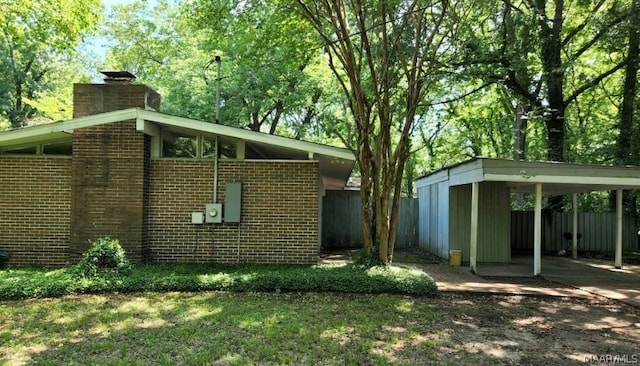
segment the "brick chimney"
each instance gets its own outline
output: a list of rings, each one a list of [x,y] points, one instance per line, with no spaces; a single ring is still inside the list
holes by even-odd
[[[149,87],[141,84],[133,84],[132,82],[136,77],[128,71],[102,71],[101,73],[105,75],[104,84],[74,84],[73,93],[73,118],[131,108],[144,108],[158,111],[160,108],[160,95]]]
[[[137,262],[144,260],[147,254],[146,225],[150,160],[150,137],[136,130],[135,120],[129,120],[74,130],[73,136],[71,227],[70,258],[73,263],[89,248],[90,243],[103,236],[108,236],[118,239],[132,261]],[[126,71],[104,71],[104,84],[74,84],[74,118],[131,108],[141,108],[159,110],[160,102],[160,95],[143,84],[133,84],[134,75]]]

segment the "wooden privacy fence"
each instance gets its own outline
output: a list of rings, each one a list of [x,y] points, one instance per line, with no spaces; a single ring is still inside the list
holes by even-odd
[[[322,246],[327,249],[354,248],[362,247],[360,200],[358,192],[341,191],[329,192],[323,197],[322,234]],[[578,249],[588,251],[615,251],[616,213],[578,213],[578,231],[581,235]],[[571,244],[564,237],[564,233],[572,231],[573,213],[543,213],[543,251],[557,251],[568,248]],[[418,246],[418,206],[419,202],[417,198],[401,198],[398,225],[396,236],[396,248],[400,249]],[[534,211],[511,211],[511,249],[517,251],[533,251]],[[623,220],[623,248],[638,249],[638,228],[632,215],[624,215]]]
[[[358,192],[340,191],[334,192],[328,191],[323,198],[322,217],[322,246],[327,249],[350,248],[362,248],[363,239],[361,225],[361,204]],[[401,198],[395,247],[400,249],[417,246],[418,199],[413,198]]]
[[[578,232],[583,236],[578,240],[579,250],[592,251],[614,251],[616,238],[616,213],[578,213]],[[571,212],[565,213],[554,212],[556,213],[543,213],[543,236],[542,251],[557,251],[568,248],[571,244],[562,235],[567,232],[572,232],[573,215]],[[533,251],[534,217],[534,211],[511,211],[511,250]],[[623,219],[623,248],[630,248],[634,249],[638,247],[638,230],[633,216],[625,215]]]

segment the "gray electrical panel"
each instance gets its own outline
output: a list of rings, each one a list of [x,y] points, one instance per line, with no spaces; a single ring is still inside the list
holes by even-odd
[[[232,222],[239,223],[241,220],[241,211],[242,189],[242,182],[226,182],[225,195],[224,220],[226,222]]]

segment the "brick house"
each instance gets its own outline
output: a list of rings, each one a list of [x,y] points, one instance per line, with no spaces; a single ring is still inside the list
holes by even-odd
[[[9,265],[35,265],[62,266],[77,261],[95,239],[102,236],[117,237],[133,261],[188,262],[316,263],[320,243],[322,199],[325,190],[343,189],[352,170],[355,158],[348,150],[159,113],[160,96],[149,87],[107,77],[104,84],[74,84],[74,119],[0,133],[0,250],[8,250],[11,255]]]

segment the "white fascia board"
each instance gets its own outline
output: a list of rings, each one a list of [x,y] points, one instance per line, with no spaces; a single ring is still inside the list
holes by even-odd
[[[137,118],[136,121],[136,130],[142,132],[147,135],[155,137],[160,136],[160,130],[156,124],[145,120],[142,118]]]
[[[414,184],[416,188],[420,188],[431,185],[439,183],[445,181],[449,179],[449,169],[445,169],[434,173],[422,178],[415,180]]]
[[[454,172],[450,172],[450,186],[455,186],[469,184],[486,180],[486,178],[484,177],[482,168],[467,170],[458,173]]]
[[[622,177],[604,177],[582,176],[567,176],[545,175],[537,175],[533,176],[519,175],[485,174],[484,176],[484,180],[489,181],[495,181],[521,183],[538,183],[590,185],[619,186],[631,186],[640,187],[640,177],[636,178]]]
[[[292,149],[351,161],[355,161],[355,156],[350,150],[277,136],[216,124],[180,117],[172,116],[139,108],[131,108],[122,110],[77,118],[65,121],[19,129],[0,133],[0,146],[7,146],[44,141],[51,139],[61,138],[63,133],[77,129],[128,120],[136,120],[136,129],[152,136],[158,136],[159,130],[152,122],[230,137],[252,142],[284,147]]]
[[[76,129],[132,119],[136,119],[137,115],[137,109],[134,108],[77,118],[65,121],[46,124],[9,131],[0,133],[0,146],[14,145],[32,141],[43,141],[59,137],[61,133],[68,133],[68,131]]]
[[[347,149],[312,143],[253,131],[206,122],[180,117],[172,116],[156,112],[138,109],[137,117],[149,121],[171,126],[187,128],[199,131],[241,139],[246,141],[285,147],[295,150],[324,155],[348,160],[355,161],[355,157],[353,153]]]

